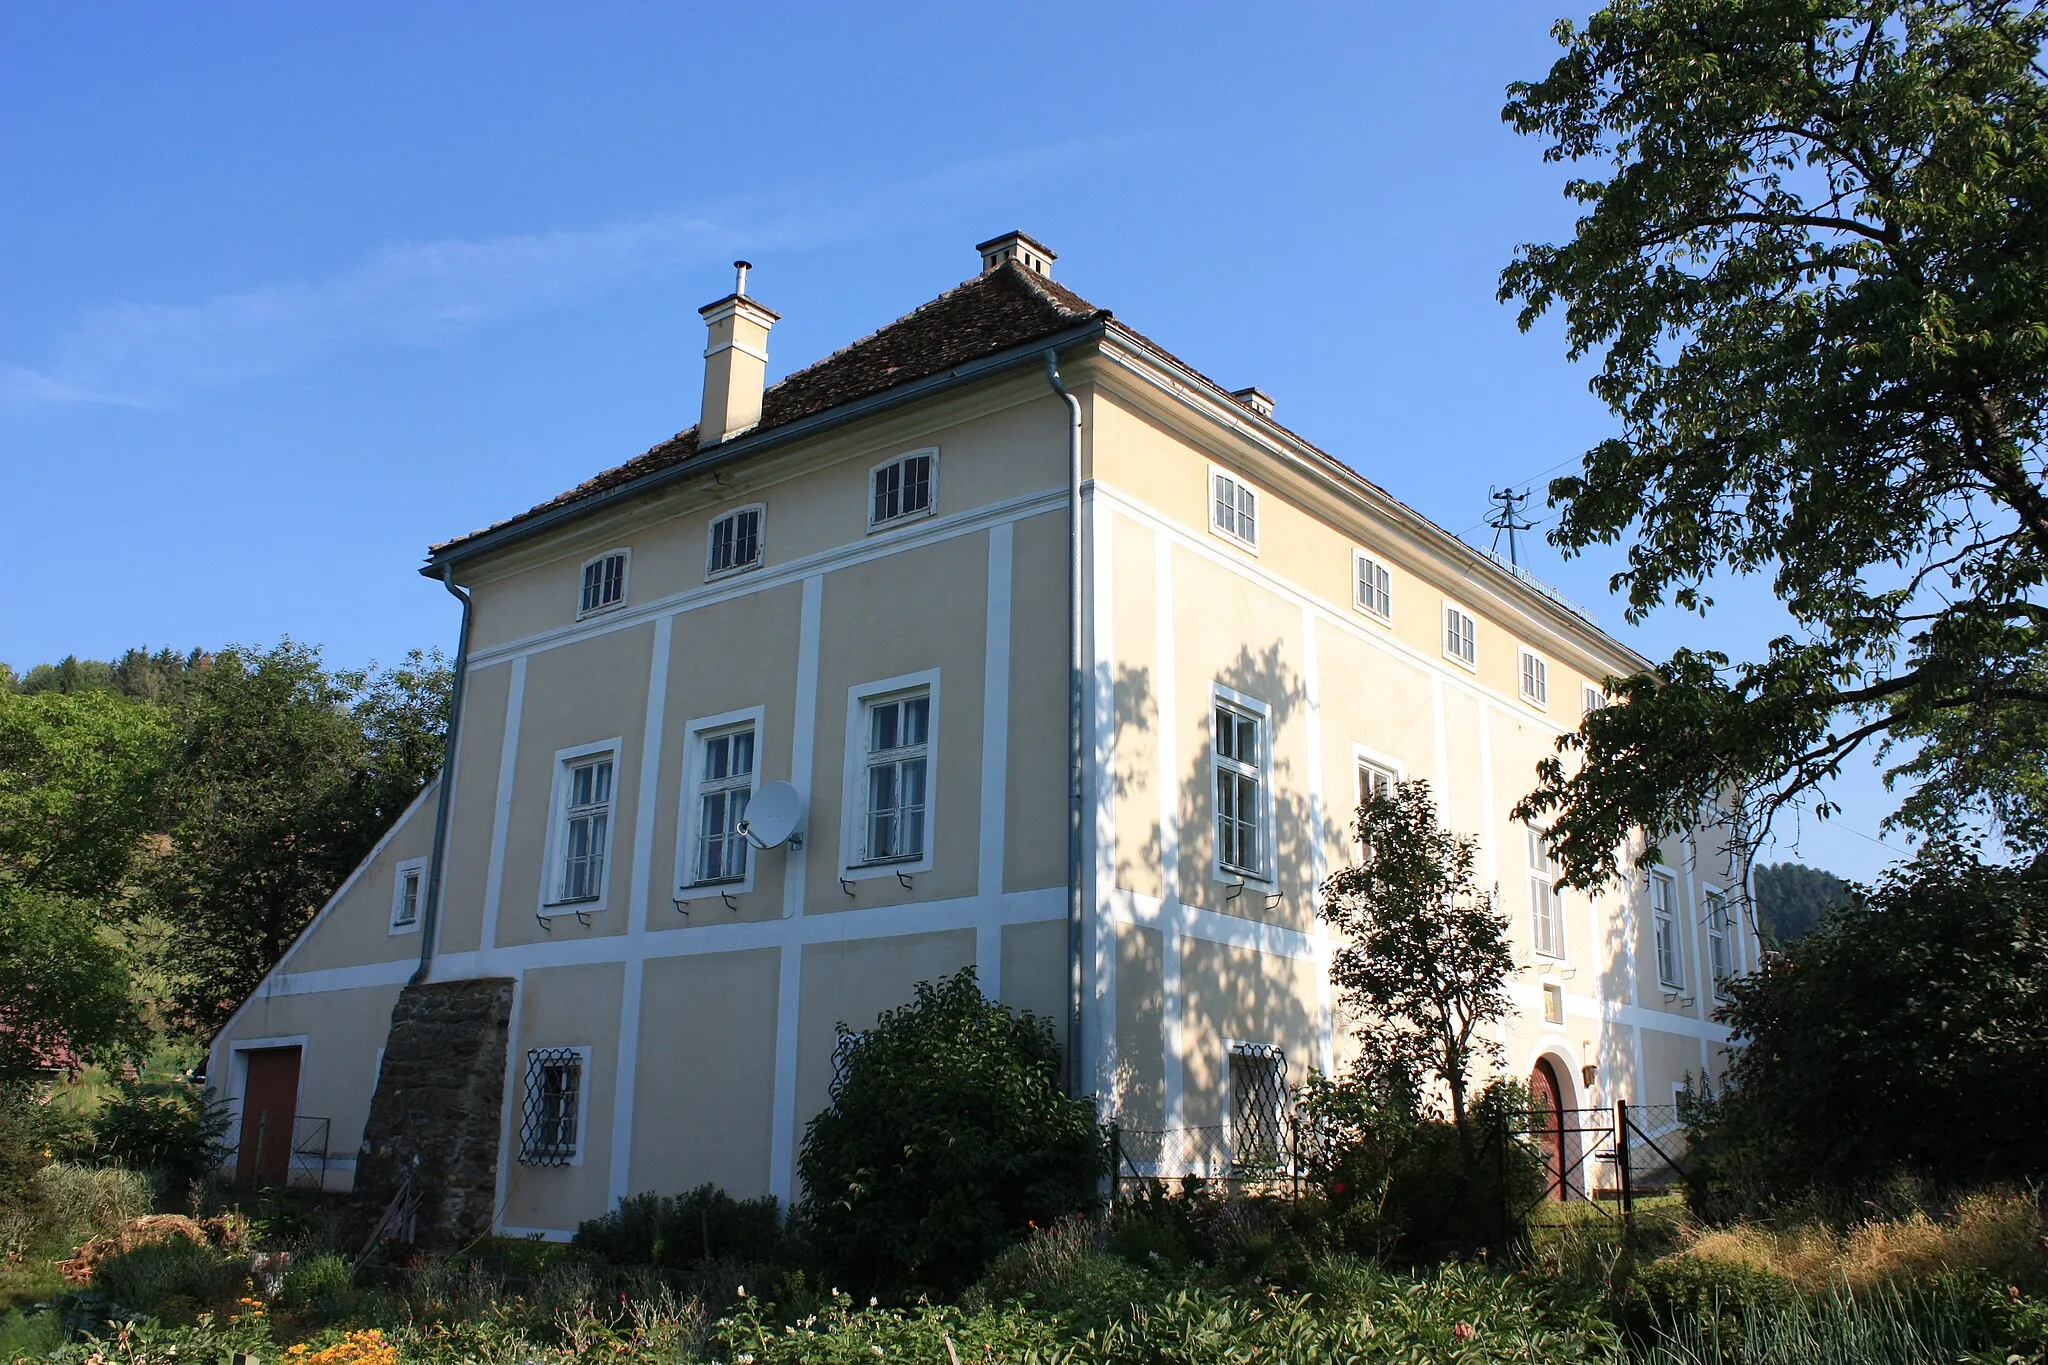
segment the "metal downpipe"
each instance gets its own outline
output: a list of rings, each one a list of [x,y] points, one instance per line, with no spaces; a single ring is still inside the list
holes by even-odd
[[[463,701],[471,619],[471,597],[453,584],[453,564],[446,564],[442,570],[443,587],[461,603],[461,619],[453,675],[438,798],[421,933],[420,962],[406,984],[420,985],[429,974],[438,930],[456,748]]]
[[[1069,409],[1068,444],[1069,583],[1068,618],[1069,654],[1068,718],[1069,764],[1068,862],[1068,1062],[1070,1094],[1078,1096],[1088,1092],[1083,1046],[1085,901],[1082,876],[1084,823],[1083,754],[1083,581],[1081,487],[1081,412],[1078,400],[1065,386],[1058,368],[1056,351],[1049,349],[1043,352],[1048,382]]]

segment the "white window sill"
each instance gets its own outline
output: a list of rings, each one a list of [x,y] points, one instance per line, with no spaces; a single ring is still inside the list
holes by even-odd
[[[870,534],[888,530],[910,523],[931,519],[935,514],[935,508],[927,508],[919,511],[904,514],[882,521],[871,521],[867,529]]]
[[[579,611],[575,619],[579,622],[623,610],[627,604],[623,599],[617,602],[587,610]]]
[[[763,566],[761,558],[747,563],[717,570],[706,570],[705,582],[714,582],[732,578],[751,572],[760,570]]]

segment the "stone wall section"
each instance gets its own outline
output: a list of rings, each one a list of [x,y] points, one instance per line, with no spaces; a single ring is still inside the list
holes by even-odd
[[[389,1035],[357,1165],[356,1194],[373,1219],[382,1214],[409,1169],[421,1196],[414,1237],[423,1246],[458,1244],[489,1231],[493,1221],[509,1026],[515,986],[507,977],[407,985],[394,1006]]]

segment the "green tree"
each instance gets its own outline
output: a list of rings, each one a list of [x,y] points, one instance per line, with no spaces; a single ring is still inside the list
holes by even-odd
[[[201,669],[179,710],[182,741],[168,786],[168,850],[150,868],[148,904],[166,927],[160,953],[172,986],[171,1015],[179,1024],[203,1033],[218,1025],[247,994],[438,768],[449,677],[438,656],[413,655],[405,668],[383,673],[327,673],[316,649],[286,641],[264,653],[230,648]]]
[[[2048,1168],[2048,1028],[2048,869],[1987,865],[1969,848],[1936,841],[1748,976],[1728,981],[1729,1000],[1718,1013],[1741,1045],[1731,1052],[1725,1088],[1695,1116],[1695,1150],[1703,1155],[1696,1184],[1714,1212],[1737,1212],[1817,1186],[1854,1191],[1902,1169],[1953,1184],[2028,1177]]]
[[[60,894],[108,904],[121,896],[142,839],[158,822],[160,778],[174,746],[174,727],[160,711],[107,692],[44,692],[32,695],[0,694],[0,879],[43,894]]]
[[[1467,1099],[1475,1066],[1498,1059],[1500,1048],[1482,1031],[1512,1012],[1506,984],[1515,969],[1505,920],[1474,874],[1477,840],[1441,826],[1428,782],[1417,780],[1374,795],[1358,809],[1354,830],[1364,850],[1359,864],[1334,872],[1323,885],[1318,915],[1344,938],[1331,959],[1331,978],[1355,1020],[1367,1070],[1380,1073],[1379,1090],[1417,1090],[1426,1079],[1440,1080],[1449,1095],[1452,1120],[1463,1138],[1467,1131]]]
[[[805,1191],[798,1212],[818,1252],[853,1284],[954,1290],[974,1280],[998,1251],[1023,1237],[1031,1223],[1046,1224],[1092,1205],[1105,1165],[1105,1144],[1090,1100],[1069,1098],[1063,1090],[1061,1056],[1049,1022],[984,999],[971,967],[943,981],[918,983],[912,1003],[884,1012],[868,1031],[838,1030],[838,1069],[828,1106],[807,1127],[798,1164]]]
[[[89,903],[0,880],[0,1089],[22,1085],[40,1068],[66,1061],[110,1061],[141,1048],[147,1032],[132,997],[129,967],[124,951],[111,939]]]
[[[1522,247],[1500,282],[1526,328],[1558,308],[1571,357],[1601,356],[1592,387],[1621,425],[1550,489],[1561,550],[1625,543],[1626,567],[1613,578],[1633,621],[1664,604],[1705,612],[1717,576],[1767,574],[1792,623],[1756,660],[1682,648],[1651,674],[1612,682],[1612,704],[1565,738],[1516,815],[1550,821],[1570,884],[1602,883],[1635,830],[1659,837],[1687,827],[1703,801],[1734,801],[1750,841],[1790,802],[1831,813],[1825,786],[1849,756],[1895,736],[1973,734],[2012,715],[2035,733],[2048,693],[2036,664],[2047,646],[2048,502],[2042,447],[2048,384],[2048,86],[2040,54],[2048,13],[2031,0],[1615,0],[1580,28],[1556,26],[1563,53],[1541,81],[1512,85],[1504,119],[1545,142],[1547,160],[1592,164],[1566,191],[1585,210],[1569,242]],[[1976,787],[1988,778],[1968,763],[1936,761],[1918,776]],[[2038,747],[1998,751],[2039,772]]]
[[[1756,918],[1759,930],[1774,944],[1782,944],[1801,936],[1820,925],[1835,908],[1848,904],[1854,895],[1848,883],[1830,873],[1797,863],[1758,864],[1752,872]]]

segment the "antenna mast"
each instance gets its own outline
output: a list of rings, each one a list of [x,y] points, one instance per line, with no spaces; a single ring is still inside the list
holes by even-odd
[[[1519,531],[1532,529],[1534,523],[1521,515],[1520,508],[1531,497],[1528,491],[1517,493],[1511,488],[1489,490],[1489,501],[1496,505],[1485,523],[1495,529],[1494,551],[1497,555],[1501,531],[1505,531],[1508,537],[1510,565],[1519,569],[1517,537]]]

